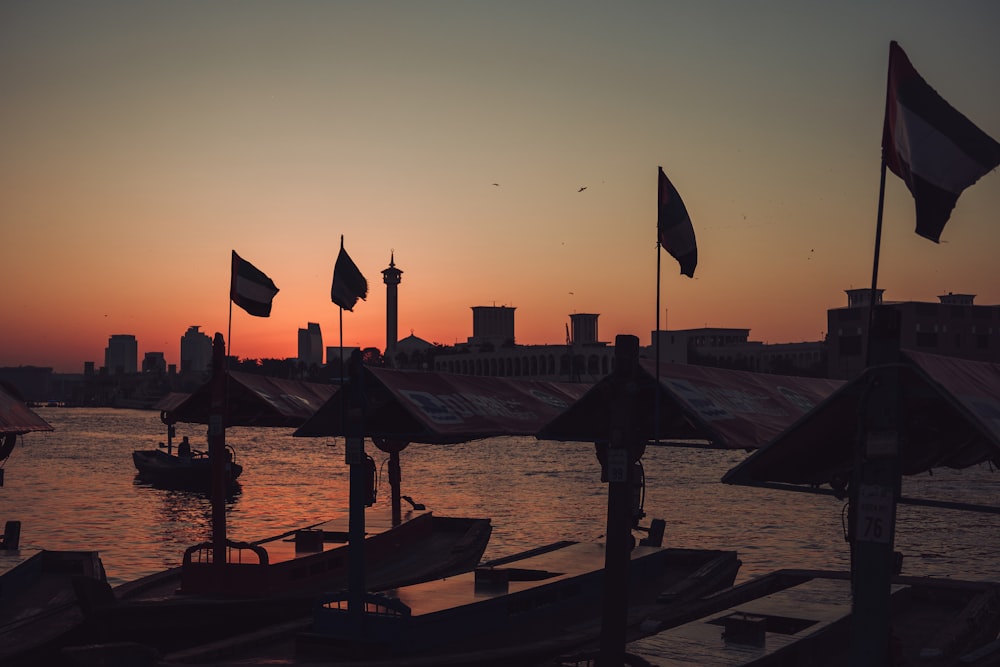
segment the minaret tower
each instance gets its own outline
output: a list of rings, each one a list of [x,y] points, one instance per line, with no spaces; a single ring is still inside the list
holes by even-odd
[[[386,286],[386,347],[384,355],[384,362],[387,367],[395,367],[398,320],[398,292],[397,288],[401,281],[402,270],[395,267],[394,260],[394,253],[391,253],[389,267],[382,271],[384,282]]]

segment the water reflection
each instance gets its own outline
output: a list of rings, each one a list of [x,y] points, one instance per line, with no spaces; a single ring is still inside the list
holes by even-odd
[[[211,500],[204,494],[156,489],[137,481],[131,451],[156,447],[164,429],[155,411],[50,408],[39,412],[57,431],[29,435],[7,463],[5,485],[0,491],[0,518],[22,520],[22,543],[50,548],[98,549],[112,581],[126,580],[179,563],[185,547],[210,539]],[[410,445],[401,454],[403,492],[439,515],[491,517],[495,527],[485,557],[490,559],[557,540],[601,541],[605,530],[607,493],[591,443],[558,443],[525,438],[497,438],[449,446]],[[666,519],[666,546],[738,550],[743,564],[737,581],[781,567],[832,568],[849,566],[849,555],[841,521],[843,503],[832,497],[723,485],[720,477],[745,457],[745,453],[649,446],[643,458],[647,482],[645,523],[653,517]],[[227,500],[227,533],[231,539],[251,541],[331,518],[348,509],[349,487],[342,443],[333,439],[292,437],[293,429],[234,428],[227,431],[227,443],[235,447],[244,470],[238,492]],[[900,506],[896,547],[905,554],[904,573],[992,578],[1000,542],[1000,516]],[[942,471],[904,481],[904,494],[997,505],[1000,500],[995,473],[986,466],[962,471]],[[378,493],[380,506],[390,496],[387,475],[381,475]],[[382,469],[387,456],[366,442],[366,449]]]

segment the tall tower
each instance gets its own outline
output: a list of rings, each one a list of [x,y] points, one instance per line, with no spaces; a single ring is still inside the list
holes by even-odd
[[[386,286],[386,344],[384,359],[386,366],[395,367],[396,344],[398,339],[397,331],[398,327],[398,286],[401,281],[402,270],[395,267],[394,260],[394,253],[391,253],[389,267],[382,271],[384,282]]]

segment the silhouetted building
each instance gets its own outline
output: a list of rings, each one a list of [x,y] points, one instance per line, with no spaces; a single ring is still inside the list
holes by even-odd
[[[167,370],[167,366],[163,352],[145,352],[142,363],[142,373],[152,373],[165,374]]]
[[[1000,363],[1000,305],[974,305],[975,295],[949,293],[938,297],[939,302],[886,302],[882,300],[883,290],[879,289],[876,294],[876,304],[894,308],[900,312],[900,347],[966,359]],[[861,373],[865,368],[870,295],[871,289],[847,290],[848,307],[828,309],[828,376],[837,379],[852,379]]]
[[[115,334],[110,337],[108,346],[105,350],[105,367],[109,375],[136,374],[138,365],[138,355],[137,342],[134,335],[124,334]]]
[[[482,376],[542,379],[561,381],[582,381],[593,382],[612,372],[614,367],[614,347],[597,341],[597,315],[589,314],[570,315],[577,337],[563,345],[515,345],[513,307],[474,307],[474,334],[467,344],[456,347],[454,351],[442,351],[435,355],[432,365],[435,371]]]
[[[308,323],[306,329],[298,328],[298,354],[297,359],[299,363],[303,363],[307,366],[314,366],[319,367],[323,365],[323,346],[321,330],[318,323]]]
[[[206,371],[210,368],[212,355],[212,338],[199,330],[199,326],[190,326],[181,338],[180,343],[181,372],[201,372]]]
[[[384,356],[385,364],[390,367],[395,367],[396,363],[398,332],[398,286],[401,281],[402,270],[398,269],[394,263],[394,253],[391,253],[389,267],[382,271],[384,284],[386,285],[386,346]]]
[[[58,398],[53,392],[53,369],[49,367],[19,366],[17,367],[6,367],[0,368],[0,381],[11,384],[25,401],[42,402]]]
[[[428,370],[431,359],[429,354],[434,348],[433,344],[414,335],[411,330],[411,335],[397,341],[395,348],[395,355],[393,367],[402,369],[423,370]],[[389,365],[389,361],[386,357],[386,365]]]
[[[653,346],[649,354],[654,357],[656,353],[655,345],[660,344],[660,362],[685,363],[765,373],[820,377],[826,375],[826,363],[825,342],[817,341],[771,344],[749,340],[749,329],[706,327],[686,330],[664,330],[652,332]]]
[[[575,313],[570,315],[572,336],[570,341],[575,345],[588,345],[598,343],[598,314]]]
[[[473,315],[473,335],[467,340],[470,346],[480,349],[498,348],[515,344],[514,308],[503,306],[478,306],[472,307]]]

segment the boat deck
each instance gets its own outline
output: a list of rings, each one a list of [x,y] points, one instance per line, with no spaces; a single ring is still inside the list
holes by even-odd
[[[13,656],[30,653],[39,646],[70,631],[82,619],[73,586],[73,577],[80,577],[103,581],[104,571],[97,552],[83,551],[55,551],[26,547],[16,550],[0,550],[0,664],[15,664]]]
[[[284,534],[284,535],[255,543],[267,551],[269,563],[274,564],[292,560],[313,554],[320,550],[327,551],[341,547],[348,542],[349,532],[349,514],[346,510],[326,521]],[[383,507],[378,509],[368,509],[365,514],[365,537],[383,533],[393,527],[390,508]],[[317,538],[312,544],[312,549],[306,550],[296,547],[296,533],[315,533]],[[402,514],[402,523],[412,521],[431,512],[426,510],[411,510]]]
[[[821,632],[828,627],[849,617],[851,609],[850,582],[830,579],[814,579],[805,583],[761,597],[633,643],[628,651],[662,667],[682,665],[743,665],[781,651],[803,637]],[[727,634],[726,619],[730,619],[731,629]]]
[[[412,616],[422,616],[475,603],[488,598],[496,598],[543,586],[603,568],[605,559],[605,549],[603,544],[593,543],[576,543],[546,552],[542,552],[511,564],[479,569],[492,574],[494,583],[477,583],[473,573],[423,583],[398,589],[393,594],[410,608]],[[659,551],[653,547],[637,547],[632,554],[633,559]]]
[[[630,643],[627,652],[660,667],[676,667],[680,665],[716,665],[720,666],[790,664],[833,665],[850,663],[851,580],[842,576],[817,576],[803,582],[706,614],[701,618]],[[926,667],[952,664],[956,654],[996,637],[998,625],[996,616],[997,588],[995,584],[923,578],[903,578],[891,586],[892,627],[895,649],[908,664],[917,662]]]

